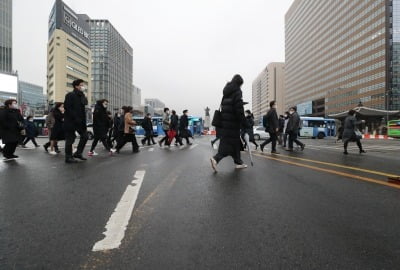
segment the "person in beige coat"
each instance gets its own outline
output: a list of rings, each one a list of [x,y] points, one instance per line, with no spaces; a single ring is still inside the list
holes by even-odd
[[[138,153],[139,151],[139,146],[136,139],[135,134],[135,129],[136,123],[133,119],[132,110],[134,109],[130,106],[124,108],[124,135],[122,139],[119,142],[116,148],[116,152],[119,153],[120,149],[128,142],[132,142],[132,152],[134,153]]]

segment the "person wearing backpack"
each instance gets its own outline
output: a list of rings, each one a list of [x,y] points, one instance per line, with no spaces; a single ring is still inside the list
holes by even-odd
[[[297,112],[297,106],[292,106],[289,111],[289,115],[290,115],[286,130],[289,135],[289,140],[288,147],[287,151],[293,152],[293,144],[294,142],[301,147],[302,152],[303,151],[306,145],[297,139],[299,131],[300,130],[302,126],[302,122]]]
[[[269,105],[270,105],[270,109],[267,114],[263,117],[263,122],[265,129],[265,131],[269,133],[270,137],[270,138],[264,141],[260,146],[261,151],[263,152],[264,148],[267,144],[271,143],[271,153],[274,154],[279,154],[276,149],[277,139],[278,141],[279,124],[278,113],[277,115],[276,108],[277,106],[276,101],[271,101]]]

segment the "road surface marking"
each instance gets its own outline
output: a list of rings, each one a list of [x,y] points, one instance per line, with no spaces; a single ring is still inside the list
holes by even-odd
[[[359,180],[387,186],[392,187],[398,189],[400,189],[400,185],[388,183],[386,182],[370,178],[356,175],[348,173],[338,171],[330,169],[326,169],[310,165],[295,162],[272,157],[273,156],[267,156],[258,154],[254,154],[255,156],[262,157],[268,159],[277,161],[292,165],[308,168],[314,170],[325,172],[329,173]]]
[[[154,148],[149,148],[148,152],[149,151],[150,152],[154,151]]]
[[[107,250],[114,249],[119,247],[124,237],[126,229],[132,214],[137,198],[138,194],[144,178],[145,171],[136,171],[134,178],[131,183],[126,189],[113,213],[108,221],[106,225],[106,231],[104,232],[105,238],[94,245],[92,251],[102,251]]]
[[[195,145],[190,146],[189,150],[191,150],[198,146],[198,144],[193,144]]]
[[[313,163],[324,165],[328,166],[341,168],[358,171],[367,173],[372,174],[388,177],[400,177],[397,175],[391,174],[383,172],[371,170],[355,167],[337,164],[335,163],[325,162],[309,159],[302,158],[284,155],[280,154],[275,155],[278,156],[285,158],[303,161]]]

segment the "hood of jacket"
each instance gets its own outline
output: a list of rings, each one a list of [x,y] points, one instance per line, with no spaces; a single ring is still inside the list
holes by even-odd
[[[241,86],[243,83],[243,79],[239,74],[235,75],[231,81],[227,83],[223,91],[223,95],[225,96],[229,96],[236,92],[237,91],[239,91]]]

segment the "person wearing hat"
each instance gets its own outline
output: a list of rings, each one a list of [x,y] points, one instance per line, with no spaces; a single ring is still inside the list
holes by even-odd
[[[300,117],[297,112],[297,108],[298,107],[294,106],[289,109],[289,120],[287,126],[286,131],[289,135],[288,149],[286,150],[292,152],[293,150],[293,144],[294,142],[301,147],[302,152],[303,151],[306,145],[297,139],[299,130],[300,130],[300,121],[301,121]]]

